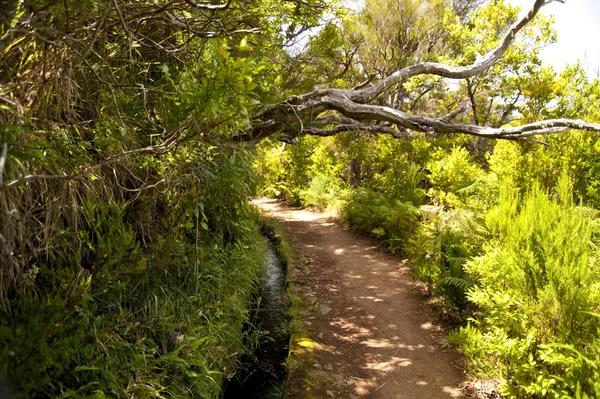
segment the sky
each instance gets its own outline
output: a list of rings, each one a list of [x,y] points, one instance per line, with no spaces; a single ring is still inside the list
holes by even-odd
[[[541,53],[543,61],[553,66],[556,70],[561,71],[568,64],[572,64],[580,60],[587,70],[589,78],[596,78],[600,72],[600,0],[567,0],[565,4],[556,1],[543,7],[541,13],[547,15],[555,15],[555,28],[558,34],[558,42],[550,45]],[[535,0],[508,0],[513,4],[523,6],[523,9],[529,9]]]

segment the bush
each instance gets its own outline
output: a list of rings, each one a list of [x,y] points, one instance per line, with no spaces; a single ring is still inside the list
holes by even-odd
[[[426,283],[431,294],[441,296],[447,308],[455,318],[461,319],[467,315],[469,306],[466,296],[466,291],[474,284],[471,278],[464,268],[465,263],[480,252],[485,233],[481,227],[481,218],[478,214],[468,210],[455,210],[445,211],[440,207],[422,206],[423,220],[418,226],[414,234],[409,240],[406,251],[411,261],[413,272]]]
[[[558,189],[553,200],[547,191],[535,187],[521,199],[515,190],[506,185],[502,188],[500,204],[487,215],[486,224],[495,238],[485,245],[483,255],[468,262],[465,269],[478,283],[468,294],[469,300],[478,307],[477,317],[453,335],[453,339],[470,360],[475,369],[503,378],[503,392],[512,397],[597,397],[600,372],[597,357],[599,319],[590,314],[600,309],[600,282],[596,248],[593,243],[596,211],[573,205],[571,186],[564,175],[560,180]]]
[[[320,173],[314,176],[311,182],[306,190],[301,191],[300,196],[301,196],[303,205],[313,207],[322,210],[340,210],[343,206],[347,193],[339,182],[335,181],[335,177]]]
[[[481,168],[473,162],[467,150],[461,147],[454,147],[448,156],[439,150],[433,161],[429,162],[428,167],[430,171],[429,180],[432,186],[430,190],[429,195],[439,203],[451,206],[455,206],[464,202],[466,193],[462,191],[475,183],[482,173]]]
[[[420,216],[418,209],[411,204],[388,198],[371,190],[361,188],[352,193],[347,203],[342,210],[343,217],[348,221],[351,226],[359,231],[370,235],[382,241],[387,249],[393,253],[403,251],[410,237],[415,230]]]
[[[52,245],[38,256],[27,271],[18,293],[10,298],[11,311],[0,313],[0,372],[17,396],[31,398],[66,397],[129,397],[212,398],[219,397],[223,380],[233,375],[238,366],[238,355],[249,350],[244,327],[249,321],[249,309],[253,304],[264,265],[264,247],[257,214],[247,204],[252,176],[245,152],[212,153],[209,158],[183,149],[172,157],[169,183],[137,200],[119,201],[88,196],[81,198],[76,217],[69,219],[64,211]]]
[[[430,150],[431,143],[418,136],[409,141],[399,140],[383,134],[374,138],[370,138],[370,142],[361,144],[365,147],[361,153],[365,171],[363,178],[364,187],[380,193],[389,198],[394,198],[404,202],[409,202],[416,206],[422,205],[426,198],[425,185],[426,177],[424,164],[430,155]]]

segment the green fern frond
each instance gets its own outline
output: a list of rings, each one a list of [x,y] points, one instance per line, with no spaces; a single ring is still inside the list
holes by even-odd
[[[458,277],[449,276],[441,279],[438,282],[440,286],[449,286],[454,287],[463,291],[467,291],[470,288],[474,286],[474,283],[470,280]]]

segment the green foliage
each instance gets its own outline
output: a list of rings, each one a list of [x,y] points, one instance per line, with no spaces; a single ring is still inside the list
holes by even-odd
[[[446,2],[438,1],[390,0],[380,1],[366,0],[364,10],[350,27],[354,35],[361,37],[362,44],[359,48],[359,56],[364,66],[369,70],[382,70],[393,71],[419,61],[433,58],[442,51],[442,46],[446,35],[442,17],[446,11]],[[390,51],[393,47],[399,51]]]
[[[402,141],[386,136],[380,136],[363,146],[373,149],[362,158],[368,162],[369,170],[365,175],[364,180],[365,187],[381,193],[389,197],[398,199],[404,202],[409,202],[418,207],[425,202],[426,193],[423,187],[426,178],[424,164],[431,155],[431,143],[420,138],[410,141]]]
[[[574,131],[548,138],[549,147],[504,141],[499,141],[495,144],[493,153],[487,155],[490,168],[500,179],[510,179],[517,188],[525,189],[539,183],[543,188],[552,189],[557,183],[561,173],[566,172],[574,182],[573,189],[576,198],[585,204],[598,208],[598,185],[597,177],[598,135]],[[543,76],[533,75],[530,79],[532,87],[527,92],[529,99],[521,109],[525,121],[531,121],[540,118],[585,118],[591,120],[599,120],[598,107],[600,99],[600,84],[599,80],[589,81],[580,65],[575,65],[567,68],[559,75],[551,71],[544,71]],[[543,80],[544,91],[539,88],[541,84],[538,80]],[[552,108],[545,107],[550,102],[555,103]]]
[[[290,146],[280,143],[266,140],[259,145],[258,151],[253,167],[262,178],[258,188],[259,192],[294,203],[299,203],[321,209],[340,209],[347,191],[347,187],[342,178],[345,165],[338,158],[338,148],[334,139],[322,140],[311,137],[302,137],[296,146]]]
[[[519,10],[504,1],[459,0],[367,0],[363,11],[350,15],[331,8],[329,22],[309,37],[307,48],[290,47],[299,34],[318,24],[331,3],[318,0],[234,2],[209,12],[191,2],[117,0],[108,8],[88,0],[7,2],[15,9],[0,13],[0,147],[8,148],[0,178],[0,264],[0,371],[21,397],[219,397],[222,380],[234,374],[239,356],[261,338],[244,336],[263,260],[258,218],[246,202],[256,192],[323,209],[340,209],[351,226],[380,240],[389,251],[408,253],[417,273],[460,319],[478,310],[472,322],[454,335],[478,369],[504,378],[504,394],[516,397],[598,397],[599,320],[590,313],[599,311],[596,211],[572,205],[562,172],[572,180],[576,201],[596,208],[600,207],[599,135],[577,132],[549,138],[550,148],[524,143],[453,137],[432,140],[428,135],[399,129],[407,140],[355,131],[320,139],[301,134],[295,147],[267,138],[252,150],[230,139],[246,130],[252,113],[289,96],[322,87],[353,88],[367,79],[367,85],[412,63],[427,60],[466,65],[497,46]],[[380,104],[413,114],[438,117],[455,110],[467,98],[471,109],[454,120],[495,127],[507,125],[517,113],[525,123],[542,117],[600,119],[600,82],[588,80],[579,64],[559,74],[540,63],[541,48],[556,38],[549,18],[537,17],[498,64],[453,89],[441,77],[414,77],[380,95]],[[506,180],[526,194],[522,198],[504,187],[497,207],[498,181]],[[313,121],[302,121],[289,128],[295,131]]]
[[[66,222],[55,243],[59,251],[51,249],[25,275],[21,294],[11,301],[11,312],[0,316],[0,369],[14,391],[21,397],[154,397],[158,396],[218,398],[223,380],[236,372],[238,354],[247,351],[248,342],[244,332],[264,264],[264,251],[257,217],[245,201],[250,193],[251,169],[244,152],[216,153],[209,156],[203,151],[175,158],[178,185],[154,197],[124,203],[106,202],[88,197],[82,202],[81,217],[85,224],[75,230]],[[197,186],[198,179],[204,180],[203,187]]]
[[[325,174],[316,174],[313,178],[307,189],[301,192],[303,205],[313,207],[318,209],[325,210],[329,209],[340,210],[344,203],[346,195],[348,195],[347,191],[342,188],[340,184],[333,180],[336,178]]]
[[[448,154],[439,151],[434,155],[434,159],[427,165],[431,173],[428,177],[432,187],[429,194],[435,201],[448,206],[456,206],[465,201],[463,190],[474,184],[482,172],[480,167],[473,162],[468,151],[461,147],[456,147]]]
[[[301,199],[301,192],[308,187],[311,181],[311,169],[314,164],[312,157],[313,151],[313,145],[317,142],[311,137],[304,137],[298,141],[298,146],[290,146],[274,140],[265,140],[259,144],[254,164],[254,169],[259,175],[261,179],[258,189],[260,193],[284,199],[292,203],[299,203]]]
[[[368,234],[380,240],[390,252],[402,252],[415,229],[420,216],[418,208],[398,200],[391,199],[367,189],[359,189],[352,193],[342,211],[344,217],[352,227],[363,233]]]
[[[270,0],[258,2],[228,2],[227,6],[206,13],[205,3],[119,0],[108,4],[85,0],[48,1],[6,1],[0,13],[0,144],[8,153],[0,161],[0,265],[0,379],[7,377],[10,387],[20,397],[124,397],[219,398],[222,381],[236,372],[239,356],[254,344],[245,332],[263,266],[263,247],[258,218],[246,202],[255,189],[255,175],[250,167],[248,147],[229,140],[244,129],[260,102],[270,103],[281,100],[277,79],[287,57],[283,44],[316,24],[329,4],[319,0],[308,0],[300,4]]]
[[[598,364],[592,354],[597,352],[599,319],[590,315],[600,307],[600,285],[596,246],[593,245],[596,211],[572,205],[572,186],[567,177],[562,176],[556,194],[556,200],[549,198],[548,192],[534,186],[521,200],[516,191],[505,185],[501,191],[501,203],[487,215],[486,223],[495,238],[484,246],[484,254],[467,263],[466,269],[478,284],[469,291],[468,297],[478,308],[477,316],[468,327],[463,328],[453,336],[463,351],[479,370],[504,378],[503,392],[512,397],[593,397],[597,394]]]
[[[341,214],[353,227],[380,240],[388,250],[406,252],[416,273],[459,321],[474,316],[470,324],[454,334],[470,361],[480,370],[505,379],[504,394],[515,397],[598,397],[598,336],[596,319],[585,312],[598,311],[594,211],[573,205],[559,176],[565,173],[572,182],[575,201],[598,209],[598,134],[574,132],[546,138],[550,147],[521,142],[450,137],[433,139],[413,132],[409,140],[349,131],[331,139],[300,139],[299,147],[284,147],[261,160],[269,191],[304,204],[323,208],[344,194],[337,191],[359,176],[360,187],[349,195]],[[518,9],[505,1],[487,2],[474,11],[477,1],[458,2],[393,0],[383,2],[367,1],[362,13],[328,26],[312,39],[306,51],[294,57],[299,69],[308,71],[307,76],[291,74],[282,86],[289,88],[352,87],[364,81],[371,72],[386,75],[417,60],[432,60],[467,65],[497,45],[518,14]],[[598,120],[599,82],[588,80],[582,68],[575,65],[558,74],[540,61],[540,50],[556,38],[551,19],[538,16],[496,66],[452,89],[441,79],[422,76],[410,79],[380,98],[381,103],[405,112],[437,117],[453,110],[468,98],[469,111],[456,117],[455,121],[493,127],[509,126],[516,115],[525,123],[544,118],[576,118]],[[502,180],[526,194],[521,198],[499,187]],[[360,162],[360,176],[350,175],[352,161]]]
[[[549,151],[538,147],[532,147],[529,145],[503,141],[498,141],[495,146],[493,154],[488,156],[491,171],[492,171],[498,176],[499,180],[511,180],[516,187],[525,189],[539,183],[543,188],[548,189],[554,187],[561,172],[560,159],[553,150]]]
[[[485,233],[481,227],[481,217],[469,210],[456,210],[444,211],[439,207],[421,207],[423,219],[408,242],[406,253],[410,260],[414,273],[427,284],[431,294],[441,297],[451,315],[459,320],[469,315],[470,307],[467,300],[466,292],[473,284],[473,280],[464,268],[466,262],[480,252],[482,243],[485,238]]]
[[[539,14],[522,32],[523,39],[517,40],[505,54],[502,59],[485,73],[466,80],[459,88],[462,98],[469,98],[470,112],[460,118],[466,122],[478,125],[498,127],[510,122],[510,115],[517,111],[526,114],[524,104],[532,105],[538,110],[546,109],[553,96],[552,84],[548,85],[547,79],[550,69],[541,65],[540,52],[546,45],[556,40],[556,34],[552,27],[552,19]],[[448,51],[445,55],[448,61],[464,65],[472,62],[500,44],[505,33],[518,17],[518,8],[506,0],[489,2],[469,15],[469,23],[463,24],[458,16],[446,15],[445,26],[449,33]]]

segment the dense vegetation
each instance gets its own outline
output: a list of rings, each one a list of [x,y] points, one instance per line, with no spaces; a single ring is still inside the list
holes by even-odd
[[[405,140],[353,131],[326,138],[301,137],[295,147],[266,140],[259,147],[260,158],[254,163],[262,178],[262,192],[319,209],[336,209],[351,226],[381,242],[384,247],[409,259],[415,274],[426,282],[432,295],[440,297],[457,327],[450,337],[467,358],[473,373],[500,381],[499,392],[509,397],[525,398],[534,397],[587,398],[600,397],[600,272],[598,258],[598,166],[600,143],[597,134],[575,131],[547,138],[548,145],[457,136],[435,137],[426,133],[413,133]],[[538,51],[555,36],[548,21],[541,18],[531,25],[530,43],[520,42],[498,65],[478,77],[449,88],[443,79],[412,78],[398,92],[400,107],[410,113],[445,114],[466,100],[466,111],[454,116],[460,122],[494,127],[518,117],[523,123],[541,118],[581,118],[592,121],[600,121],[600,81],[589,78],[578,63],[559,73],[541,63]],[[479,8],[465,18],[469,25],[453,24],[447,9],[424,19],[412,6],[417,2],[391,1],[366,3],[366,11],[340,28],[323,29],[311,42],[305,57],[316,57],[324,42],[354,47],[359,57],[388,72],[429,57],[474,57],[494,45],[498,27],[516,18],[516,10],[501,0]],[[321,54],[319,63],[306,63],[322,79],[327,79],[338,65],[332,56],[327,66]],[[350,73],[319,83],[349,88],[359,83]],[[411,33],[402,37],[405,20],[413,21]],[[429,39],[435,31],[436,43],[421,44],[426,31]],[[392,42],[394,48],[409,48],[406,53],[388,53]],[[398,6],[403,12],[390,15],[386,10]],[[434,7],[434,2],[418,2]]]
[[[0,376],[19,397],[122,397],[219,398],[224,380],[236,373],[241,355],[250,351],[258,338],[246,335],[264,266],[264,244],[260,218],[247,202],[254,190],[251,147],[234,143],[230,138],[259,102],[269,103],[278,97],[275,81],[286,43],[317,21],[326,4],[265,1],[255,4],[232,2],[212,8],[203,2],[155,1],[33,1],[0,1],[0,147]]]
[[[528,140],[510,141],[444,134],[381,123],[372,132],[354,128],[331,135],[305,124],[294,107],[297,95],[326,87],[345,89],[364,87],[416,62],[435,61],[467,66],[498,44],[519,12],[504,1],[368,0],[363,11],[355,14],[318,0],[231,0],[226,2],[105,0],[0,0],[0,374],[19,397],[219,397],[223,381],[235,373],[241,355],[250,351],[257,338],[248,336],[247,329],[264,261],[260,219],[246,200],[253,194],[265,194],[314,207],[337,209],[354,228],[381,241],[388,250],[405,255],[433,294],[441,298],[459,326],[451,337],[466,355],[474,372],[500,379],[503,394],[514,397],[600,397],[600,271],[597,266],[600,198],[600,143],[597,133],[574,131],[547,137],[548,147]],[[408,78],[375,99],[379,106],[475,126],[498,127],[550,118],[578,118],[600,123],[600,84],[576,64],[559,73],[541,63],[538,52],[555,37],[550,18],[537,15],[499,61],[484,72],[453,84],[438,76],[420,75]],[[245,144],[251,127],[277,102],[296,124],[257,143]],[[315,27],[306,43],[302,48],[302,34]]]

